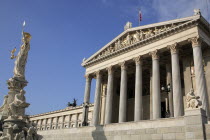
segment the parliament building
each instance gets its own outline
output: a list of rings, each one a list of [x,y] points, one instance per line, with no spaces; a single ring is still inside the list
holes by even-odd
[[[71,107],[56,111],[30,116],[30,121],[35,123],[39,134],[46,140],[155,140],[167,140],[171,139],[176,140],[210,140],[210,102],[210,24],[202,16],[199,10],[194,10],[194,16],[157,23],[135,27],[132,27],[132,23],[128,22],[124,27],[124,31],[87,59],[82,62],[82,66],[86,69],[85,76],[84,102],[81,106]],[[90,90],[94,90],[95,92],[93,105],[90,102]],[[92,79],[96,80],[95,89],[91,89]]]

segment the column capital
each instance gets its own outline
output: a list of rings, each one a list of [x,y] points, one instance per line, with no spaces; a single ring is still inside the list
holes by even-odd
[[[178,53],[178,43],[177,42],[171,45],[166,46],[170,49],[171,53],[171,54],[175,54]]]
[[[96,77],[97,79],[101,77],[101,71],[99,70],[95,72]]]
[[[108,68],[105,69],[108,71],[108,74],[112,74],[113,72],[113,66],[109,66]]]
[[[197,47],[201,46],[202,41],[201,37],[197,36],[195,37],[189,38],[188,41],[192,43],[192,47]]]
[[[143,57],[139,56],[132,59],[134,60],[136,65],[142,64],[142,58]]]
[[[91,78],[90,74],[87,74],[83,76],[87,79],[91,79],[92,77]]]
[[[121,66],[121,70],[126,70],[127,68],[126,62],[124,61],[122,62],[120,62],[119,65]]]
[[[151,55],[153,60],[159,59],[158,50],[156,50],[149,53],[149,55]]]

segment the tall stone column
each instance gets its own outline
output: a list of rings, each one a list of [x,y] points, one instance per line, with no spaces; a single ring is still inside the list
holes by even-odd
[[[53,122],[53,118],[50,118],[50,129],[52,129]]]
[[[113,66],[109,66],[111,67],[107,68],[108,72],[108,79],[107,92],[107,96],[106,105],[105,110],[106,108],[105,115],[105,124],[110,124],[112,120],[112,110],[113,94],[113,89],[114,85],[113,87],[114,75]]]
[[[126,118],[127,104],[127,67],[125,63],[126,62],[123,62],[119,64],[121,67],[121,79],[120,92],[120,96],[119,111],[119,123],[126,122]]]
[[[152,99],[153,95],[152,90],[152,69],[153,68],[149,69],[150,73],[150,80],[149,78],[150,82],[150,88],[149,86],[150,90],[150,120],[154,119],[153,118],[153,104],[152,106],[153,102]]]
[[[174,115],[173,106],[173,96],[172,81],[171,66],[171,64],[166,64],[166,69],[167,77],[166,82],[168,86],[170,84],[171,89],[170,90],[168,93],[169,105],[170,118],[171,117],[175,116]]]
[[[206,111],[207,117],[210,117],[209,112],[209,107],[208,96],[207,92],[206,81],[204,73],[203,60],[201,46],[201,39],[199,37],[195,37],[188,40],[192,42],[193,52],[194,65],[195,73],[196,89],[196,95],[198,95],[199,96],[201,101],[202,101],[202,108]]]
[[[59,129],[58,128],[59,117],[56,117],[55,129]]]
[[[79,127],[78,124],[78,120],[79,114],[77,112],[76,117],[75,127]]]
[[[93,126],[97,126],[99,123],[99,116],[100,102],[101,88],[101,81],[102,77],[100,71],[97,71],[96,74],[96,85],[95,92],[94,107],[93,115],[92,124]]]
[[[172,80],[173,86],[172,86],[173,91],[174,111],[174,117],[183,116],[184,114],[183,96],[182,94],[181,83],[180,69],[179,58],[178,51],[177,47],[178,45],[176,42],[175,44],[168,46],[170,48],[171,52],[171,56],[172,72]]]
[[[91,83],[92,78],[91,78],[89,74],[87,75],[85,75],[86,81],[85,91],[84,96],[83,108],[82,121],[82,125],[86,126],[88,121],[88,113],[89,107],[90,97]]]
[[[134,117],[134,121],[137,121],[142,120],[143,114],[142,98],[142,65],[140,56],[135,58],[134,59],[136,66],[135,84],[135,108]]]
[[[153,119],[156,119],[161,118],[161,106],[160,89],[160,77],[159,62],[159,58],[157,50],[156,50],[152,52],[150,52],[150,54],[152,57],[152,91],[153,95],[152,98],[153,104],[152,102],[153,108]]]
[[[70,113],[69,117],[68,128],[72,127],[71,126],[71,117],[72,115]]]

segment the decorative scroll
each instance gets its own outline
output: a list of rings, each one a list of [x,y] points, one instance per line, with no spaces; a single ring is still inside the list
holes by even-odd
[[[138,30],[130,32],[126,34],[118,39],[113,43],[105,49],[98,55],[93,59],[97,59],[112,53],[123,48],[127,47],[131,45],[139,42],[149,38],[155,36],[173,28],[181,24],[182,23],[176,23],[178,24],[173,24],[161,26],[159,26],[147,29]]]
[[[199,36],[195,36],[197,37],[189,38],[188,41],[192,43],[192,47],[202,46],[201,45],[202,41],[200,37]]]
[[[112,74],[113,72],[113,66],[111,66],[107,68],[108,72],[108,74]]]
[[[151,55],[153,60],[158,59],[159,59],[158,50],[155,50],[155,51],[148,53]]]
[[[136,65],[138,65],[142,63],[141,58],[141,56],[139,56],[132,59],[135,61]]]
[[[176,44],[169,45],[168,47],[171,51],[171,55],[172,54],[178,53],[178,49],[177,46],[178,48],[178,43],[174,43]]]
[[[127,69],[126,62],[124,61],[118,64],[121,66],[121,70],[126,70]]]
[[[101,72],[99,71],[97,71],[95,72],[97,80],[101,75]]]

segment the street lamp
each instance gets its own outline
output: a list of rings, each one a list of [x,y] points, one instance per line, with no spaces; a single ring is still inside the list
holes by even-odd
[[[171,87],[170,82],[168,85],[164,87],[163,85],[161,88],[161,90],[168,93],[171,91]]]
[[[162,91],[167,93],[168,95],[171,90],[171,86],[169,82],[169,84],[164,87],[163,85],[161,88]],[[168,101],[166,98],[166,113],[165,117],[168,118],[170,117],[170,112],[168,106]]]

